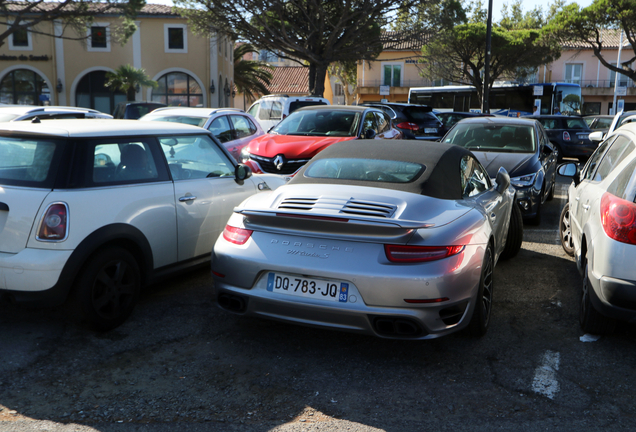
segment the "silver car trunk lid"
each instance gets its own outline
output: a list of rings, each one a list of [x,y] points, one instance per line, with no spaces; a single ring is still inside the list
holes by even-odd
[[[261,199],[250,200],[242,207],[235,210],[245,216],[244,223],[247,229],[277,232],[293,232],[305,235],[339,238],[345,237],[367,242],[388,241],[400,243],[407,241],[417,229],[439,227],[447,224],[467,213],[471,208],[455,201],[445,200],[388,189],[349,186],[299,185],[287,185]]]
[[[39,211],[43,201],[50,192],[50,189],[42,189],[4,186],[0,186],[0,252],[5,253],[17,253],[25,248],[32,229],[34,225],[34,220]]]

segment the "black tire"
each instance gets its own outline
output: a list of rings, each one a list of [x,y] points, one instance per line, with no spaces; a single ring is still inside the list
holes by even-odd
[[[557,153],[557,164],[560,164],[563,160],[563,155],[562,150],[558,144],[554,143],[553,144]]]
[[[523,221],[520,209],[515,201],[513,201],[508,232],[505,245],[499,259],[506,260],[515,257],[521,248],[523,240]]]
[[[544,189],[542,186],[542,190],[541,193],[539,197],[539,201],[537,207],[536,213],[533,217],[528,219],[527,222],[532,225],[540,225],[541,221],[541,217],[542,203],[544,195]]]
[[[613,333],[617,322],[613,319],[603,315],[595,309],[590,300],[590,296],[589,292],[592,288],[589,281],[588,274],[588,267],[586,263],[581,296],[579,316],[580,327],[584,332],[599,335],[608,335]]]
[[[570,256],[574,256],[574,249],[572,237],[570,220],[569,209],[569,203],[566,203],[562,211],[560,216],[559,229],[560,239],[562,247],[566,254]]]
[[[546,198],[546,201],[550,201],[553,200],[556,186],[556,178],[553,178],[552,185]]]
[[[468,328],[469,334],[473,337],[481,337],[485,335],[488,329],[490,322],[492,310],[493,292],[493,275],[494,263],[492,250],[489,244],[486,250],[482,267],[479,289],[477,295],[475,307]]]
[[[132,255],[127,250],[117,247],[111,247],[96,253],[84,266],[78,277],[75,288],[75,295],[84,319],[89,326],[99,331],[105,331],[113,329],[122,324],[131,314],[138,299],[141,287],[141,278],[138,264]]]

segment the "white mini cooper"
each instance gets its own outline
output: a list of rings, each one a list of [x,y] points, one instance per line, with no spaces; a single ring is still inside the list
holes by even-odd
[[[52,306],[63,303],[71,294],[88,323],[98,330],[111,329],[123,323],[131,313],[143,286],[169,273],[203,263],[209,263],[211,250],[234,207],[252,194],[278,186],[283,181],[274,176],[251,176],[250,168],[237,164],[220,143],[206,130],[188,125],[159,122],[148,123],[114,120],[66,120],[43,122],[6,122],[0,126],[0,296],[11,300]]]

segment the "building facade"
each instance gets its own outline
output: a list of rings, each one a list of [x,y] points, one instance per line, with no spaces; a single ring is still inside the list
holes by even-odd
[[[118,17],[109,15],[97,18],[81,40],[58,38],[45,35],[52,34],[77,38],[77,34],[64,33],[64,26],[62,22],[40,23],[36,29],[41,34],[29,32],[13,33],[0,48],[0,103],[17,104],[79,106],[93,108],[111,114],[117,103],[126,101],[124,92],[112,91],[104,86],[106,72],[111,72],[123,65],[129,64],[137,68],[143,68],[149,77],[159,83],[157,88],[140,88],[136,94],[136,100],[152,100],[174,106],[232,107],[231,91],[233,87],[233,40],[223,35],[208,38],[195,35],[190,31],[186,19],[172,12],[172,7],[160,5],[146,5],[137,16],[137,30],[124,45],[117,43],[111,32],[120,21]]]

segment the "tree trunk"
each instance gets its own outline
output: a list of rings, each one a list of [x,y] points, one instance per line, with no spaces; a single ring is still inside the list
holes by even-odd
[[[309,94],[312,95],[314,94],[315,83],[316,73],[316,66],[314,63],[310,63],[309,68],[309,73],[308,84]]]
[[[136,92],[136,91],[134,87],[129,87],[127,91],[127,100],[130,101],[135,101],[136,97],[135,98]]]
[[[310,86],[310,94],[322,97],[324,97],[325,82],[327,71],[329,64],[325,63],[326,64],[318,64],[314,67],[316,68],[315,73],[315,80],[313,90]]]

